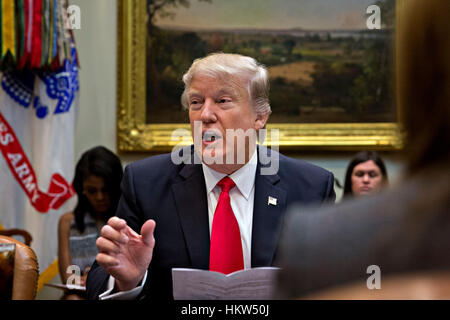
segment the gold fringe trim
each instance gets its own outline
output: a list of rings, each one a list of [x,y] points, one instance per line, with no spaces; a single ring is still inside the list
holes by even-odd
[[[38,283],[37,292],[40,292],[44,285],[45,284],[49,282],[59,273],[58,260],[59,259],[55,259],[42,273],[41,272],[39,276]]]

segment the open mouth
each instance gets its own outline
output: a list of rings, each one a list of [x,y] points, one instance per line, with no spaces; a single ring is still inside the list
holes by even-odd
[[[222,138],[221,134],[217,132],[209,130],[208,130],[203,133],[202,138],[203,142],[208,143],[212,143]]]

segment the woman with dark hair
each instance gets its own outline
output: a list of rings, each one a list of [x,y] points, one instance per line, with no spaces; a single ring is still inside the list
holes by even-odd
[[[120,186],[123,174],[123,169],[119,158],[112,151],[100,146],[86,151],[76,165],[73,186],[78,196],[78,201],[74,211],[68,212],[62,215],[59,221],[58,232],[59,249],[58,247],[59,268],[62,282],[66,285],[68,278],[73,272],[67,272],[67,268],[72,265],[79,266],[82,275],[80,285],[84,286],[87,274],[97,254],[96,240],[100,234],[100,229],[115,213],[121,193]],[[82,295],[68,291],[61,299],[83,299]]]
[[[382,187],[388,183],[388,177],[384,162],[376,151],[362,151],[355,155],[350,162],[347,168],[344,187],[344,198],[351,195],[355,196],[359,196],[371,194],[380,191]]]

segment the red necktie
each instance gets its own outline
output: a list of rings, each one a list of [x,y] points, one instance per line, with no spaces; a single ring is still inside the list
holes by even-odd
[[[230,191],[236,185],[229,177],[225,177],[216,184],[222,189],[214,215],[211,235],[210,256],[210,270],[228,274],[244,268],[242,246],[239,227],[230,203],[229,189]]]

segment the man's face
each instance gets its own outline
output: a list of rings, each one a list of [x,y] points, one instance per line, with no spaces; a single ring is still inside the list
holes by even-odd
[[[377,165],[371,160],[361,163],[354,167],[351,178],[353,194],[356,196],[365,195],[377,192],[380,190],[383,184],[383,177],[381,171]]]
[[[225,79],[218,79],[206,76],[198,75],[193,78],[187,95],[189,107],[189,115],[192,133],[197,152],[201,152],[204,162],[215,170],[229,174],[244,164],[237,164],[236,158],[240,152],[249,153],[248,145],[244,150],[240,143],[240,147],[236,145],[238,139],[234,138],[227,141],[227,129],[235,130],[242,129],[245,133],[248,129],[257,130],[263,128],[267,120],[268,116],[257,116],[251,107],[250,98],[247,90],[246,82],[236,77],[229,77]],[[212,164],[204,159],[212,157],[219,160]],[[234,156],[233,162],[227,161],[227,153]],[[248,156],[252,154],[245,154],[245,162],[248,161]],[[250,145],[250,151],[255,147]],[[201,133],[195,131],[201,129]],[[201,138],[201,143],[197,140]]]

